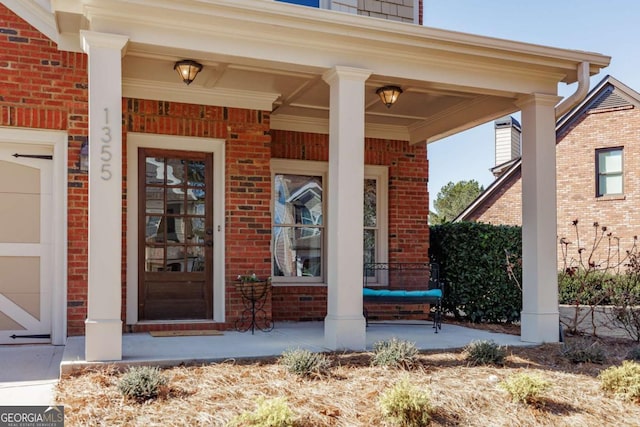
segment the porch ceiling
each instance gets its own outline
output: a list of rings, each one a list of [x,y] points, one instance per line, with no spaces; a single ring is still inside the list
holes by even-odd
[[[576,80],[578,63],[589,62],[591,75],[609,64],[610,58],[599,54],[546,47],[453,32],[264,0],[59,0],[50,3],[60,41],[71,48],[81,29],[127,35],[130,40],[123,62],[123,94],[127,96],[256,109],[271,111],[271,128],[328,133],[329,87],[322,79],[322,74],[337,65],[368,69],[373,73],[365,84],[366,136],[429,142],[519,110],[513,102],[531,93],[556,94],[558,82],[572,83]],[[205,66],[191,86],[185,86],[173,69],[174,62],[181,59],[195,59]],[[377,88],[389,84],[400,86],[404,92],[392,108],[385,107],[375,93]]]

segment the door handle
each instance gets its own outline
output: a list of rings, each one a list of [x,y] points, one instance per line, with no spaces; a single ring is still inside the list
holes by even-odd
[[[209,247],[213,247],[213,241],[211,240],[207,240],[206,242],[205,240],[205,245]]]
[[[206,229],[206,234],[209,235],[213,235],[213,229],[209,228]]]

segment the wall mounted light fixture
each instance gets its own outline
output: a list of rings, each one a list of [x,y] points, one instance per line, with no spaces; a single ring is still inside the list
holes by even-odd
[[[198,73],[202,70],[203,66],[197,62],[192,60],[182,60],[175,63],[174,68],[180,76],[184,82],[188,85],[194,80]]]
[[[89,160],[89,149],[88,142],[84,141],[81,146],[79,154],[79,170],[83,172],[88,172]]]
[[[389,108],[397,101],[401,93],[403,92],[401,88],[397,86],[386,86],[379,88],[376,92],[379,96],[382,102]]]

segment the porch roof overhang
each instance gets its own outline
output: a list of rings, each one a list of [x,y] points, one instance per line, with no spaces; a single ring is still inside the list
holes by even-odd
[[[85,30],[126,35],[129,41],[123,61],[123,92],[125,96],[271,111],[271,128],[278,129],[328,133],[329,87],[321,78],[323,73],[337,65],[371,70],[365,92],[366,136],[407,140],[413,143],[431,142],[519,110],[515,102],[532,93],[556,94],[558,82],[571,83],[576,82],[579,63],[588,62],[590,75],[596,74],[610,63],[610,58],[601,54],[550,47],[492,38],[265,0],[31,0],[2,0],[13,9],[21,9],[23,18],[34,21],[64,49],[80,51],[79,32]],[[174,61],[187,58],[197,60],[205,67],[190,87],[185,86],[173,70]],[[375,89],[388,84],[400,86],[404,92],[396,104],[387,109],[379,100]]]

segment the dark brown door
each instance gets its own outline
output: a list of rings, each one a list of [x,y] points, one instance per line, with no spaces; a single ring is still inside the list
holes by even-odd
[[[213,269],[213,234],[212,153],[160,150],[139,148],[139,167],[139,320],[212,319]]]

